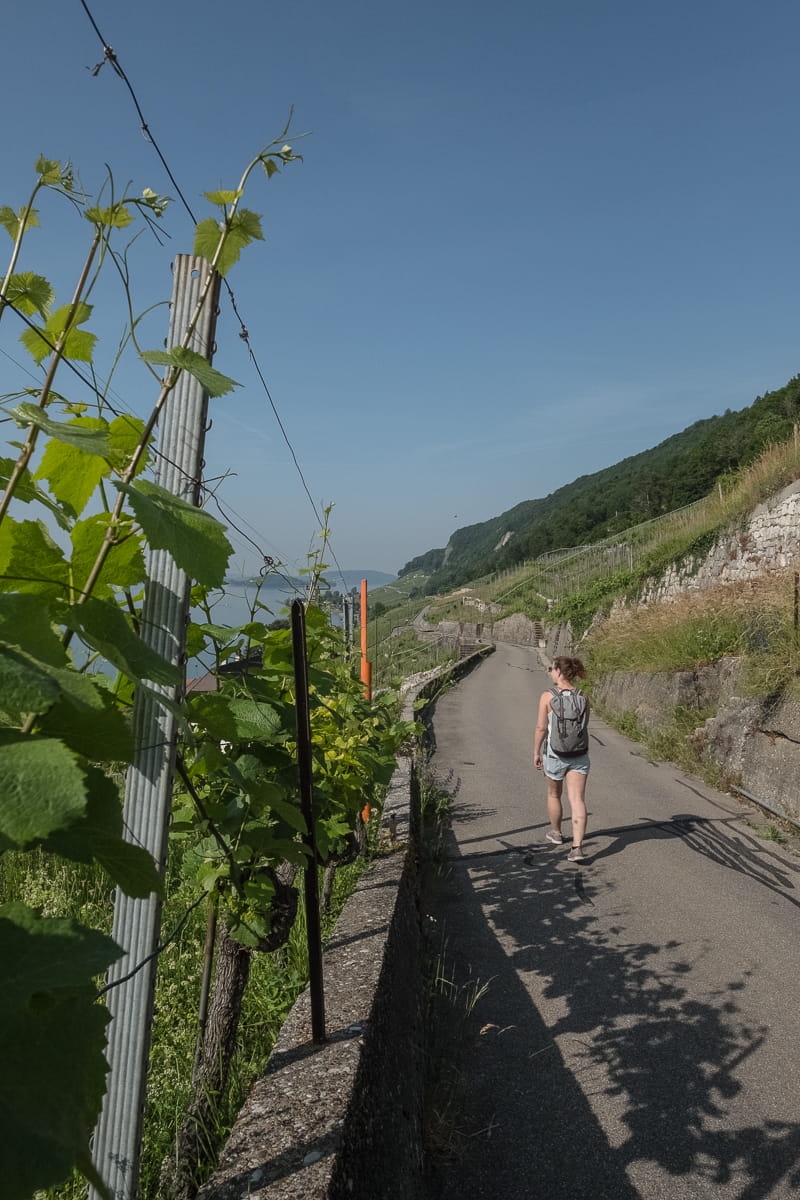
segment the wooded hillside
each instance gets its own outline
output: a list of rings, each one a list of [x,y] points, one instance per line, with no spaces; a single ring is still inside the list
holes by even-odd
[[[796,376],[782,388],[757,398],[751,406],[699,421],[656,446],[595,473],[581,477],[543,498],[524,501],[495,518],[454,531],[446,548],[430,550],[407,563],[398,574],[419,570],[429,574],[427,592],[442,592],[496,570],[500,570],[553,549],[590,543],[706,496],[719,478],[751,461],[767,444],[790,438],[794,424],[800,420],[800,376]],[[499,544],[509,532],[512,536]]]

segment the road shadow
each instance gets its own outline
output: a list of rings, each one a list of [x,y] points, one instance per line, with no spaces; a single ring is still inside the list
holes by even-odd
[[[723,1195],[731,1200],[759,1200],[800,1186],[800,1123],[784,1121],[738,1125],[729,1105],[744,1089],[738,1068],[765,1043],[769,1030],[750,1021],[743,1008],[750,972],[727,979],[711,996],[698,1001],[688,987],[696,946],[625,943],[621,926],[604,932],[595,919],[590,873],[566,865],[560,852],[541,854],[541,847],[501,838],[485,855],[470,850],[465,858],[451,829],[440,838],[441,859],[427,871],[423,893],[431,964],[431,1077],[427,1109],[427,1197],[442,1200],[489,1197],[610,1198]],[[727,845],[695,818],[680,817],[653,828],[619,831],[620,837],[682,836],[699,852],[729,864],[734,857],[766,887],[780,883],[760,858],[742,863],[741,847]],[[526,977],[538,979],[541,1012],[525,985]],[[675,1181],[664,1192],[664,1175]]]
[[[800,898],[789,893],[797,892],[797,884],[800,879],[800,866],[737,828],[741,823],[740,816],[708,817],[679,813],[660,821],[644,820],[634,825],[595,829],[588,835],[585,845],[588,858],[593,862],[619,854],[639,842],[656,838],[680,837],[689,848],[718,865],[743,875],[796,907],[800,907]],[[607,845],[594,847],[600,839],[611,839]]]

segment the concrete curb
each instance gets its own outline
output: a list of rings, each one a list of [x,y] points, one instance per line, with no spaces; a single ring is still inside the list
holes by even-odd
[[[414,759],[400,758],[384,806],[397,820],[397,850],[377,860],[363,876],[343,910],[323,957],[327,1043],[316,1047],[311,1040],[310,997],[307,989],[296,1001],[280,1033],[263,1077],[252,1088],[223,1150],[216,1171],[198,1192],[198,1200],[351,1200],[355,1197],[411,1200],[420,1194],[422,1174],[422,1093],[424,1070],[420,976],[421,942],[416,889],[416,852],[419,811]],[[453,665],[438,669],[405,693],[403,719],[414,719],[417,700],[431,701],[444,684],[469,672],[494,647],[487,647]]]

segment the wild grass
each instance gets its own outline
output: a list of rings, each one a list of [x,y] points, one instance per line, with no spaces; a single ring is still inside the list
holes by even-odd
[[[182,874],[179,850],[171,853],[162,921],[162,942],[177,928],[178,932],[159,956],[139,1191],[140,1200],[158,1200],[160,1164],[184,1118],[191,1091],[200,982],[205,940],[206,909],[204,903],[185,914],[198,898],[197,887]],[[278,951],[253,956],[228,1088],[217,1104],[209,1141],[221,1146],[252,1083],[264,1069],[284,1019],[308,979],[306,932],[300,877],[300,908],[288,942]],[[112,889],[108,878],[97,868],[69,864],[40,853],[6,854],[0,857],[0,903],[17,898],[46,915],[69,916],[84,923],[110,932],[112,916]],[[337,869],[330,909],[323,916],[323,939],[328,937],[344,904],[369,861],[367,857]],[[86,1182],[77,1174],[61,1186],[37,1193],[34,1200],[85,1200]],[[377,841],[378,817],[373,823],[373,842]]]
[[[773,824],[767,824],[757,833],[762,839],[778,843],[782,843],[787,840],[779,828]]]
[[[800,648],[794,622],[794,572],[786,572],[753,581],[682,593],[675,600],[622,611],[603,623],[582,643],[593,676],[619,670],[655,672],[689,670],[730,655],[744,659],[746,690],[752,694],[771,694],[796,683],[800,666]]]

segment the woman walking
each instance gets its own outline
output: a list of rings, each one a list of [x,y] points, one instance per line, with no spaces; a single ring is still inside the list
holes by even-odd
[[[589,766],[587,722],[589,715],[589,702],[576,687],[574,681],[587,675],[583,663],[577,658],[561,656],[556,658],[549,669],[552,685],[540,698],[534,744],[534,765],[537,770],[542,770],[547,780],[547,802],[550,827],[545,839],[555,844],[562,844],[562,793],[565,781],[572,820],[572,847],[568,856],[568,861],[581,862],[585,859],[582,847],[587,821],[585,791]]]

